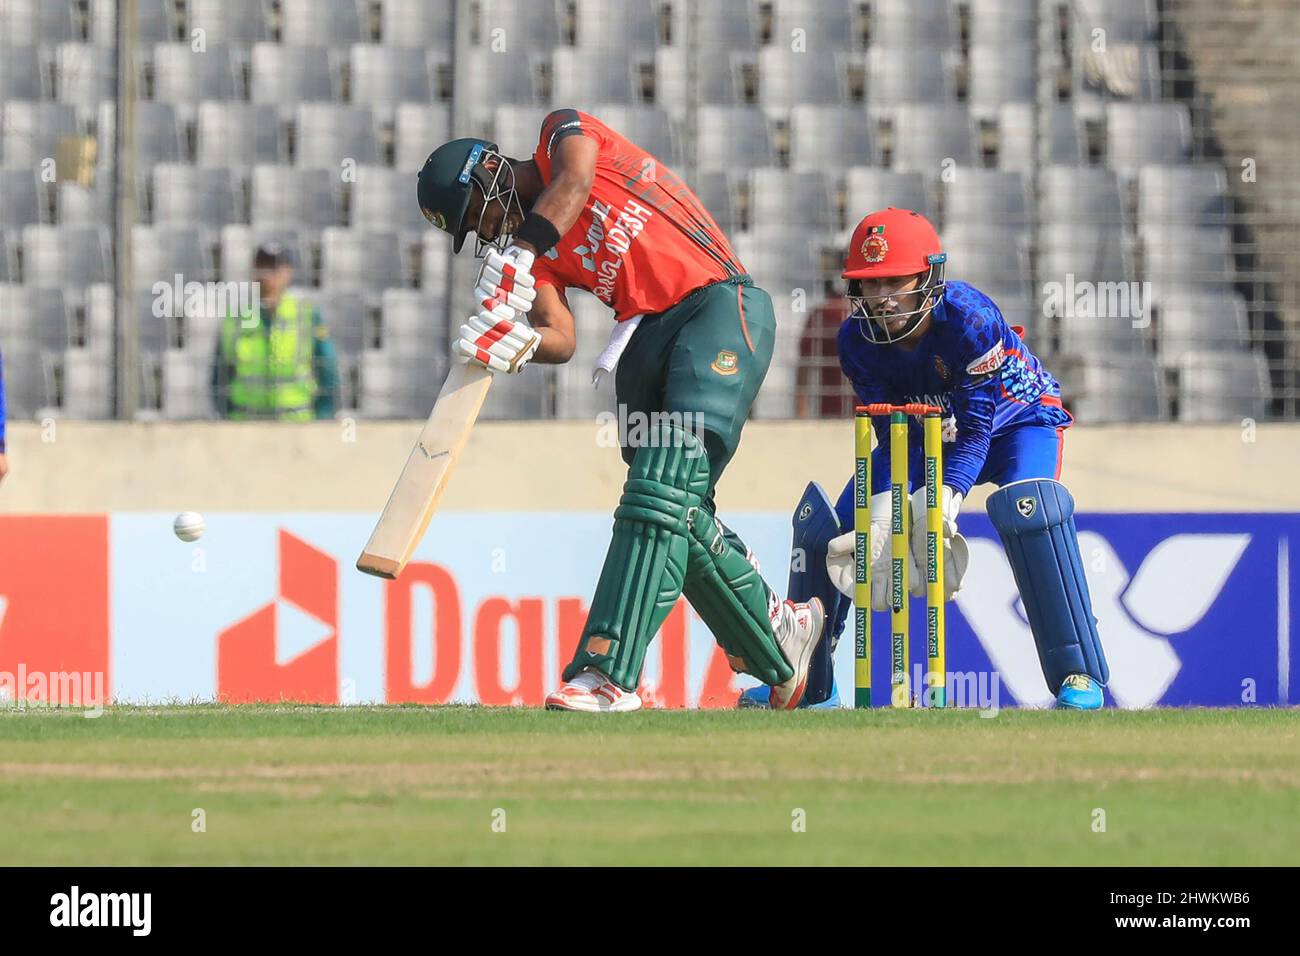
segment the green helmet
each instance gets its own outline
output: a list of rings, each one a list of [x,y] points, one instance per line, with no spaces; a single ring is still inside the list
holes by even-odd
[[[486,198],[496,198],[491,195],[495,177],[480,164],[490,155],[500,155],[496,144],[480,138],[460,138],[440,146],[429,155],[418,175],[418,202],[425,217],[430,223],[454,237],[454,251],[458,253],[463,245],[470,224],[465,221],[473,185],[477,181]]]

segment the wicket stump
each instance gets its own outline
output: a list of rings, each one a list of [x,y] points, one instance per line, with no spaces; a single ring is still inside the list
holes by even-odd
[[[871,628],[870,507],[872,478],[871,457],[872,418],[889,416],[891,504],[890,527],[890,560],[892,592],[890,639],[891,706],[912,707],[913,701],[908,671],[910,662],[909,583],[910,525],[907,506],[910,498],[908,416],[922,416],[926,513],[926,706],[946,706],[945,613],[944,615],[941,408],[923,404],[892,405],[874,404],[855,408],[854,526],[855,540],[854,636],[855,650],[855,708],[872,707],[871,668]]]

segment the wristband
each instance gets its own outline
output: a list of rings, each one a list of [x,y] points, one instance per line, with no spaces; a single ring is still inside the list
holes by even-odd
[[[515,242],[526,242],[534,247],[538,256],[542,256],[554,247],[560,239],[560,235],[554,224],[539,214],[530,211],[525,216],[521,225],[513,237]]]

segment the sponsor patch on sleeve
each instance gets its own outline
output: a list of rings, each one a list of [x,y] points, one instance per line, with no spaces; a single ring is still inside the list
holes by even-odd
[[[1003,344],[1000,340],[992,348],[968,365],[966,370],[968,374],[975,376],[987,375],[999,369],[1005,360],[1005,352]]]

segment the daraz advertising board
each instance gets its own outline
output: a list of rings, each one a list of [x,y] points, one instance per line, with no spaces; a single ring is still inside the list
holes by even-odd
[[[109,702],[292,700],[323,703],[407,702],[537,706],[554,686],[577,641],[608,542],[612,520],[605,514],[459,513],[440,514],[399,581],[387,582],[358,573],[352,563],[371,529],[373,514],[213,513],[201,540],[185,544],[171,534],[171,514],[123,513],[104,516],[0,516],[0,698],[41,700],[43,684],[14,675],[98,674]],[[1161,705],[1262,706],[1290,704],[1296,590],[1289,545],[1300,533],[1300,514],[1101,514],[1078,516],[1081,550],[1111,674],[1107,704],[1130,709]],[[961,591],[947,607],[947,663],[950,687],[970,687],[969,706],[1046,706],[1050,701],[1015,584],[995,534],[982,513],[961,517],[971,549],[971,566]],[[649,655],[642,691],[652,707],[729,707],[752,679],[733,674],[702,622],[681,602],[667,620]],[[727,518],[757,554],[769,581],[783,593],[790,545],[789,515],[740,512]],[[874,615],[873,687],[888,688],[887,614]],[[844,701],[852,701],[853,641],[845,638],[836,650],[836,676]],[[917,665],[924,654],[922,602],[913,604],[911,652]]]

